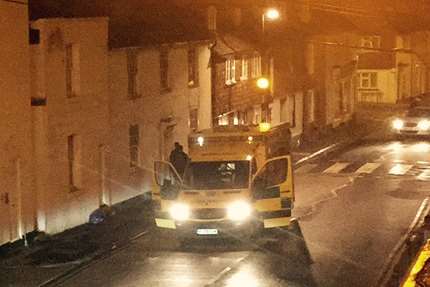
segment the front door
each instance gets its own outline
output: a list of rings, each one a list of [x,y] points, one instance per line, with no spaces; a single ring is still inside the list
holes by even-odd
[[[291,165],[291,156],[282,156],[269,159],[257,173],[253,179],[252,186],[252,195],[254,200],[255,208],[265,228],[281,227],[289,225],[294,199],[292,166]]]
[[[12,240],[11,235],[11,226],[10,205],[10,195],[8,191],[4,189],[0,189],[0,245],[1,245],[8,242]]]

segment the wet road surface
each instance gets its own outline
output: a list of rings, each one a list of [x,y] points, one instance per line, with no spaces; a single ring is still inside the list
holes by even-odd
[[[372,143],[363,144],[327,158],[319,159],[304,165],[296,171],[296,202],[293,214],[297,219],[288,231],[280,231],[275,240],[269,236],[253,242],[236,242],[217,240],[185,242],[181,245],[171,237],[160,236],[153,232],[107,258],[97,262],[60,286],[227,286],[298,286],[321,287],[350,286],[371,286],[378,276],[391,251],[412,222],[424,198],[430,194],[430,143],[416,141]]]

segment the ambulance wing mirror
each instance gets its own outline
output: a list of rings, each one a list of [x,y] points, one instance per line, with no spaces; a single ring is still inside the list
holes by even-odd
[[[154,161],[154,170],[153,174],[155,183],[160,187],[160,194],[162,198],[168,199],[172,199],[176,198],[180,190],[180,188],[183,182],[181,178],[178,174],[176,170],[171,163],[164,161]]]
[[[289,159],[286,155],[268,160],[257,172],[253,179],[252,184],[252,189],[254,194],[258,199],[258,194],[264,192],[268,189],[284,184],[287,180],[288,176],[288,169]]]

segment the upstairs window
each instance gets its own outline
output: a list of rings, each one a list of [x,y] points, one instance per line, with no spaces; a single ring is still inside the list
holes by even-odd
[[[225,82],[227,85],[231,85],[235,83],[236,83],[236,62],[234,58],[230,59],[227,59],[225,63]]]
[[[256,78],[261,77],[262,73],[261,68],[261,57],[259,56],[254,56],[252,60],[252,75],[251,73],[252,78]]]
[[[361,38],[361,47],[366,48],[380,48],[381,46],[381,37],[379,36],[366,36]]]
[[[139,134],[139,125],[130,125],[129,128],[129,143],[130,163],[130,168],[134,168],[139,166],[139,143],[140,139]]]
[[[72,192],[79,190],[81,187],[81,181],[80,164],[81,152],[80,137],[74,134],[68,136],[67,141],[68,168],[69,180],[69,191]]]
[[[70,98],[78,96],[80,93],[80,55],[79,46],[75,44],[68,44],[65,48],[65,64],[66,86],[66,96]]]
[[[241,61],[241,75],[240,80],[246,80],[248,79],[249,71],[249,60],[247,58],[243,57]]]
[[[138,60],[138,55],[136,50],[128,50],[127,53],[127,61],[128,83],[128,97],[131,99],[139,98],[141,96],[140,92],[138,88],[138,63],[137,58]]]
[[[188,86],[191,87],[195,87],[199,85],[198,78],[199,78],[198,67],[199,65],[198,58],[195,47],[190,47],[188,50]]]
[[[377,73],[375,72],[361,72],[359,78],[359,87],[365,89],[376,89],[377,87]]]
[[[160,85],[161,91],[166,91],[169,89],[168,72],[168,49],[166,48],[162,48],[160,51]]]

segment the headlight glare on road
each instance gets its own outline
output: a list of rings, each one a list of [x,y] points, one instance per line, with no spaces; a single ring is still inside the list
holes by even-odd
[[[400,119],[395,119],[392,123],[392,125],[394,129],[398,129],[398,130],[403,128],[404,125],[404,121]]]
[[[181,221],[186,220],[188,219],[190,215],[190,211],[189,207],[185,204],[179,203],[175,203],[170,207],[169,212],[171,216],[173,219]]]
[[[228,208],[227,211],[227,215],[230,220],[239,221],[241,221],[247,219],[251,214],[251,208],[250,204],[247,203],[242,201],[232,203]]]
[[[426,131],[430,129],[430,121],[428,120],[421,120],[418,124],[418,128],[421,130]]]

